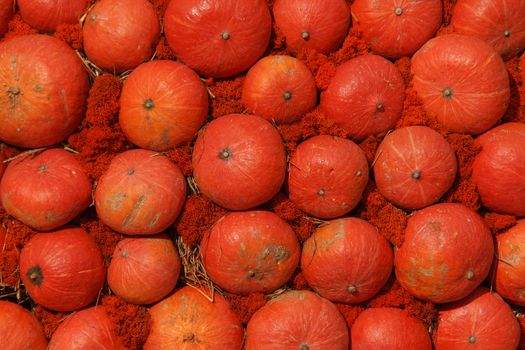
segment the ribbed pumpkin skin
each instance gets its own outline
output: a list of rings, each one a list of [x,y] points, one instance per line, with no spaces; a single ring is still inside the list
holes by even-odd
[[[254,314],[247,325],[246,350],[296,350],[305,348],[323,350],[347,350],[349,345],[348,329],[345,321],[334,304],[310,291],[289,291],[271,300]]]
[[[54,32],[60,24],[72,24],[79,23],[80,18],[87,8],[88,3],[84,0],[18,0],[17,3],[22,19],[33,27],[45,32]]]
[[[4,350],[18,350],[23,349],[42,350],[46,350],[47,341],[44,335],[42,326],[35,316],[23,307],[11,302],[0,300],[0,347]]]
[[[494,246],[490,231],[479,215],[471,209],[461,204],[455,203],[442,203],[429,206],[418,211],[409,218],[405,233],[405,237],[403,245],[395,251],[395,270],[397,279],[401,285],[414,296],[435,303],[445,303],[459,300],[465,297],[478,287],[488,274],[493,260]]]
[[[517,54],[525,48],[525,2],[522,0],[460,0],[454,5],[451,21],[451,26],[453,31],[459,34],[468,35],[480,38],[489,44],[505,59],[511,58]]]
[[[390,246],[384,237],[380,235],[376,228],[364,220],[356,218],[345,218],[331,221],[317,229],[311,237],[304,243],[301,259],[302,272],[309,285],[322,296],[334,302],[345,303],[358,303],[369,299],[377,293],[387,281],[391,273],[393,265],[393,254]]]
[[[430,40],[419,50],[415,53],[411,61],[411,71],[413,75],[413,85],[422,101],[426,111],[432,115],[448,130],[456,133],[479,134],[494,126],[506,111],[510,97],[510,91],[508,74],[504,63],[499,54],[490,46],[480,39],[473,37],[457,34],[446,34]]]
[[[509,305],[504,302],[498,294],[490,292],[487,288],[479,288],[467,297],[458,302],[450,304],[440,310],[438,316],[438,323],[435,341],[435,350],[444,350],[479,349],[488,350],[505,350],[516,349],[520,341],[520,327],[518,321]]]
[[[170,348],[181,349],[233,350],[241,350],[243,342],[243,328],[238,316],[232,311],[228,302],[218,293],[214,293],[214,301],[210,302],[201,292],[192,287],[187,286],[180,289],[169,297],[156,304],[149,310],[152,320],[150,333],[144,346],[144,350],[162,350]]]
[[[409,57],[437,32],[442,22],[442,2],[438,0],[384,0],[380,1],[372,0],[357,0],[352,3],[351,11],[353,21],[361,32],[364,39],[375,54],[394,59],[405,56]]]
[[[525,124],[516,122],[502,124],[486,132],[475,140],[476,144],[481,146],[481,152],[477,154],[472,167],[472,180],[475,185],[484,206],[497,213],[521,216],[525,215],[525,184],[520,175],[525,173]]]
[[[200,74],[207,77],[227,77],[235,75],[247,69],[257,61],[264,53],[269,43],[272,25],[271,15],[265,0],[172,0],[169,4],[164,17],[165,34],[169,45],[177,57]]]
[[[81,62],[73,50],[64,42],[51,36],[39,34],[32,34],[12,37],[0,43],[0,85],[7,87],[6,93],[0,94],[0,105],[9,107],[0,109],[0,140],[11,145],[24,148],[35,148],[53,145],[63,140],[73,132],[79,124],[84,116],[89,87],[88,76]]]

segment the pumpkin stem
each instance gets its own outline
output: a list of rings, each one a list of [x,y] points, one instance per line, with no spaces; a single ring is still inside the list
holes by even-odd
[[[319,196],[324,196],[325,194],[325,190],[323,189],[319,189],[317,193]]]
[[[249,270],[251,271],[248,271],[248,277],[251,278],[255,277],[255,272],[253,270]]]
[[[467,271],[466,278],[469,280],[473,280],[475,276],[475,274],[473,270],[471,269]]]
[[[233,155],[229,148],[226,148],[219,152],[219,157],[224,160],[229,160]]]
[[[506,38],[510,37],[511,33],[510,29],[505,29],[503,33],[504,37],[506,37]]]
[[[186,342],[194,342],[196,341],[195,337],[196,338],[194,333],[190,333],[185,335],[184,334],[183,341]]]
[[[300,348],[300,350],[308,350],[310,349],[308,345],[306,344],[302,344]]]
[[[362,176],[362,171],[360,170],[358,170],[355,175],[355,176],[359,177]]]
[[[302,39],[307,40],[309,39],[310,35],[311,34],[307,31],[303,31],[301,34]]]
[[[145,109],[150,110],[154,107],[154,103],[152,99],[151,98],[147,98],[149,99],[146,99],[143,105]]]
[[[43,276],[41,268],[38,266],[34,266],[27,270],[26,275],[31,283],[37,286],[41,285],[43,280]]]
[[[129,169],[127,172],[128,175],[130,176],[134,174],[135,170],[133,169]]]
[[[42,164],[38,169],[38,173],[41,173],[48,169],[48,166],[46,164]]]
[[[290,91],[286,91],[283,96],[284,99],[286,100],[290,100],[292,97],[292,93]]]
[[[352,294],[352,295],[357,293],[357,288],[356,286],[352,284],[347,287],[347,291],[351,294]]]
[[[20,92],[20,88],[15,86],[16,87],[10,87],[8,90],[8,94],[12,96],[14,96],[19,95],[21,91]]]
[[[383,103],[377,103],[376,106],[376,110],[380,112],[384,111],[384,107]]]
[[[394,12],[396,16],[400,16],[403,12],[403,9],[400,7],[396,7],[394,11]]]
[[[225,31],[221,34],[222,39],[225,40],[229,40],[230,38],[231,37],[229,32]]]
[[[448,87],[444,89],[443,88],[442,94],[444,95],[442,96],[448,99],[451,99],[453,94],[453,90],[449,87]]]
[[[412,172],[411,177],[415,180],[416,180],[420,179],[421,175],[421,171],[416,169]]]
[[[470,344],[474,344],[477,340],[478,339],[474,336],[470,336],[468,340],[468,341]]]

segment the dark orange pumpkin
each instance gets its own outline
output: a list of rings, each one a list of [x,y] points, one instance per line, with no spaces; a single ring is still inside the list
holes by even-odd
[[[209,123],[199,135],[194,146],[192,161],[195,180],[201,192],[213,201],[225,208],[232,210],[246,210],[264,203],[272,198],[280,189],[284,181],[286,169],[286,152],[278,131],[266,119],[253,115],[230,114],[219,118]]]
[[[47,35],[29,35],[15,36],[0,43],[0,85],[5,88],[0,95],[0,140],[15,146],[29,148],[34,148],[53,145],[65,139],[78,126],[84,115],[89,87],[88,76],[75,52],[63,41]]]
[[[398,281],[409,292],[416,297],[436,303],[443,303],[456,301],[465,297],[478,287],[488,274],[492,263],[494,250],[493,239],[487,226],[477,213],[461,204],[455,203],[442,203],[430,206],[418,211],[409,218],[405,233],[404,243],[395,253],[395,270]]]
[[[334,304],[310,291],[288,291],[271,300],[254,314],[247,325],[246,350],[276,350],[291,349],[347,350],[349,345],[348,329],[345,321]]]
[[[457,170],[457,161],[451,146],[439,133],[426,126],[410,126],[395,130],[384,138],[376,152],[376,158],[374,162],[374,178],[379,192],[395,205],[407,209],[419,209],[434,203],[453,185]]]
[[[21,18],[33,27],[45,32],[54,32],[60,24],[72,24],[79,23],[81,15],[87,10],[88,4],[86,0],[19,0],[17,1]]]
[[[369,299],[377,293],[387,281],[392,271],[393,263],[393,255],[391,247],[383,236],[379,234],[376,228],[364,220],[356,218],[346,218],[330,221],[317,229],[311,237],[304,243],[301,259],[301,266],[303,274],[309,285],[322,296],[334,302],[347,303],[358,303]]]
[[[44,335],[42,326],[38,320],[27,310],[21,306],[12,302],[4,301],[0,300],[0,347],[4,350],[19,350],[23,349],[40,350],[47,350],[47,341]]]
[[[264,53],[268,45],[272,26],[271,16],[265,0],[171,0],[164,16],[165,33],[169,45],[178,58],[202,75],[214,77],[226,77],[235,75],[247,69],[257,61]]]
[[[283,285],[291,276],[297,267],[300,255],[300,245],[292,228],[275,213],[264,211],[233,212],[220,219],[204,237],[200,246],[203,264],[210,278],[222,288],[232,293],[239,294],[247,294],[257,292],[269,293],[275,290]]]
[[[261,59],[249,70],[243,83],[242,92],[242,101],[250,113],[256,114],[277,123],[291,123],[299,119],[307,112],[315,107],[317,99],[317,88],[312,74],[306,65],[297,59],[290,56],[274,55]]]
[[[127,78],[124,83],[120,99],[119,123],[124,133],[131,142],[142,148],[158,151],[165,151],[191,141],[195,138],[197,132],[204,122],[208,112],[208,94],[204,85],[196,73],[184,65],[174,61],[157,60],[139,65]]]
[[[300,209],[310,215],[320,218],[334,218],[346,214],[356,207],[360,200],[369,178],[368,162],[361,148],[351,141],[341,138],[324,135],[317,135],[299,144],[295,152],[291,157],[288,174],[288,184],[289,198]]]
[[[233,350],[241,350],[243,341],[243,328],[241,322],[228,303],[219,293],[214,293],[213,302],[203,296],[203,291],[187,286],[182,288],[150,309],[150,314],[152,318],[152,323],[150,333],[144,346],[144,350],[158,350],[170,348],[182,349]]]
[[[350,10],[346,1],[342,0],[333,0],[329,1],[321,0],[278,0],[274,2],[273,11],[275,23],[286,39],[286,46],[292,51],[299,52],[305,48],[313,49],[322,53],[329,53],[339,48],[346,36],[350,23]]]
[[[3,36],[8,30],[8,24],[9,22],[12,18],[15,12],[15,8],[14,3],[12,0],[0,0],[0,36]]]
[[[413,85],[423,103],[425,109],[432,115],[447,129],[457,133],[478,134],[490,128],[500,119],[507,109],[510,97],[509,79],[505,65],[499,54],[490,46],[479,38],[456,34],[447,34],[430,40],[413,56],[411,68],[413,75]]]

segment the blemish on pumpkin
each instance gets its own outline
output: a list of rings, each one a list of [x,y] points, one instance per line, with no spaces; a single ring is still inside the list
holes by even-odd
[[[136,218],[140,211],[143,207],[145,203],[146,199],[146,195],[142,194],[137,200],[133,206],[130,212],[127,214],[122,223],[122,226],[125,227],[131,224]]]
[[[121,210],[125,200],[127,198],[127,194],[122,192],[116,192],[115,194],[108,199],[109,205],[111,209],[116,211]]]
[[[40,173],[41,173],[47,170],[48,168],[49,167],[45,164],[43,164],[39,167],[37,172]]]

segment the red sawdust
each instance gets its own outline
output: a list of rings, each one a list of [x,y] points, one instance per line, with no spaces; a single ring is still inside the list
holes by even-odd
[[[411,62],[409,58],[407,57],[402,57],[394,62],[395,65],[401,74],[402,77],[404,81],[405,86],[409,85],[412,78],[411,69]]]
[[[168,151],[164,154],[179,167],[183,174],[183,175],[187,177],[192,175],[192,149],[191,145],[184,145]]]
[[[4,38],[6,39],[22,35],[35,34],[39,31],[31,27],[30,25],[23,21],[19,13],[16,13],[12,20],[9,23],[8,27],[8,31]]]
[[[316,228],[316,224],[311,220],[288,199],[283,193],[279,193],[269,203],[271,209],[284,220],[290,224],[300,241],[302,242],[310,237]]]
[[[516,216],[506,215],[488,212],[483,215],[484,220],[487,225],[490,229],[493,234],[496,235],[504,232],[516,224]]]
[[[211,111],[211,115],[214,119],[228,114],[239,113],[244,113],[246,110],[241,101],[242,89],[242,85],[244,80],[244,76],[240,76],[232,79],[221,79],[212,81],[208,86],[212,97],[210,107]]]
[[[44,308],[39,305],[37,305],[33,310],[36,318],[42,323],[44,334],[49,340],[61,322],[65,319],[67,315],[65,313],[61,313],[48,310]]]
[[[443,0],[443,27],[447,26],[451,23],[450,22],[452,16],[452,12],[457,0]]]
[[[141,306],[129,304],[124,301],[120,298],[116,296],[104,296],[101,303],[106,309],[108,315],[115,327],[115,334],[121,338],[123,345],[131,350],[142,349],[145,342],[149,334],[151,322],[150,314],[146,308]]]
[[[124,238],[121,234],[114,231],[97,219],[94,208],[90,208],[90,213],[81,217],[79,221],[80,226],[92,236],[99,247],[103,256],[105,266],[108,267],[115,248],[119,241]]]
[[[174,53],[169,46],[167,40],[163,35],[158,42],[156,46],[155,53],[155,58],[159,60],[176,60],[176,57]]]
[[[525,122],[525,95],[523,91],[523,70],[520,66],[520,60],[516,57],[505,62],[507,69],[509,78],[511,95],[508,109],[503,117],[504,122],[516,121],[519,122]],[[521,63],[525,62],[524,58],[525,56],[522,55]]]
[[[345,304],[335,303],[335,304],[337,308],[344,318],[346,322],[349,329],[350,329],[357,318],[361,312],[364,308],[361,306],[349,305]]]
[[[300,269],[298,267],[291,279],[291,287],[295,290],[311,290],[311,289],[303,274]]]
[[[241,296],[233,294],[225,293],[225,297],[230,304],[232,308],[232,310],[236,313],[243,324],[247,324],[250,319],[254,313],[266,304],[266,296],[262,293],[252,293],[246,296]]]
[[[77,50],[83,50],[83,45],[82,28],[80,24],[59,24],[54,34],[55,37],[67,43],[72,49]]]
[[[365,140],[360,143],[359,145],[366,157],[369,165],[371,166],[372,165],[374,161],[377,148],[379,146],[380,140],[378,139],[374,136],[368,136]]]

